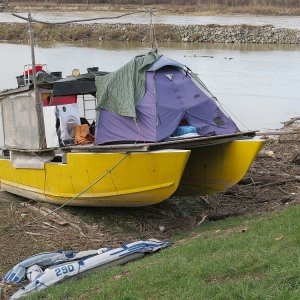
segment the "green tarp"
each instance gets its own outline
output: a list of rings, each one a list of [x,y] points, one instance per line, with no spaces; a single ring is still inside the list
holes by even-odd
[[[158,55],[154,50],[145,55],[137,56],[117,71],[101,76],[96,76],[95,80],[97,93],[97,109],[104,109],[118,114],[124,116],[136,118],[136,114],[135,107],[145,94],[146,69],[162,55]]]

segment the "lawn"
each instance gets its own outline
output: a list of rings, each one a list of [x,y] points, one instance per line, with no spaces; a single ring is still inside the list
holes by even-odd
[[[33,295],[25,299],[124,299],[252,299],[300,299],[300,205],[290,207],[284,211],[255,216],[250,216],[203,224],[198,229],[189,234],[175,237],[173,246],[167,249],[138,261],[119,267],[103,271],[99,271],[82,278],[67,281],[62,284]]]

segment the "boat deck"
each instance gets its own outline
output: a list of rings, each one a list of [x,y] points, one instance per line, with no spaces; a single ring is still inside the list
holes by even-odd
[[[178,137],[178,138],[161,142],[153,143],[145,142],[147,143],[135,143],[100,145],[95,145],[91,144],[85,145],[75,145],[59,148],[64,152],[97,152],[101,153],[110,152],[143,152],[156,150],[169,149],[188,149],[201,147],[225,143],[233,141],[239,139],[249,139],[254,137],[256,133],[255,131],[246,131],[232,134],[204,137],[199,136],[199,137],[182,138]]]

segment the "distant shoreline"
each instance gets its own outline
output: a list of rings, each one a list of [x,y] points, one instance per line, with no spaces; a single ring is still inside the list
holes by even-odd
[[[163,14],[178,14],[206,16],[238,14],[260,15],[283,16],[300,16],[300,7],[296,8],[288,7],[282,7],[273,5],[259,6],[261,5],[253,6],[236,6],[204,5],[165,5],[160,4],[156,5],[148,5],[145,7],[158,11]],[[89,11],[93,12],[97,11],[108,12],[126,12],[138,10],[146,8],[140,5],[119,5],[97,4],[99,5],[91,4],[88,5],[84,4],[70,4],[68,5],[64,4],[56,5],[52,3],[41,5],[36,5],[30,2],[25,4],[24,3],[20,4],[11,3],[8,7],[3,7],[4,11],[9,12],[43,11],[57,11],[62,12],[77,11]]]
[[[243,44],[247,43],[252,44],[300,44],[300,29],[276,28],[272,26],[230,25],[223,26],[221,25],[179,25],[155,24],[155,35],[158,42],[175,42],[198,43],[238,43]],[[115,23],[113,24],[101,23],[99,24],[82,24],[52,25],[50,26],[34,24],[35,34],[38,41],[58,41],[62,42],[85,41],[108,41],[112,40],[132,42],[149,42],[149,25],[141,24],[127,24]],[[0,23],[0,41],[9,41],[28,42],[28,35],[27,24],[23,23]]]

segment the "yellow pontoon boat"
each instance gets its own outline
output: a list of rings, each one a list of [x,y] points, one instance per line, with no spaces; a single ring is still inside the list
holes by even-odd
[[[264,141],[259,139],[254,139],[255,132],[249,132],[243,132],[219,136],[188,138],[162,142],[154,144],[149,144],[150,149],[165,149],[169,148],[178,149],[191,149],[191,154],[188,161],[176,195],[207,195],[225,191],[240,181],[246,174],[256,156],[263,146]]]
[[[129,99],[129,104],[123,101],[123,89],[118,86],[118,95],[114,90],[104,91],[105,107],[97,107],[98,111],[95,136],[95,143],[91,143],[91,136],[85,132],[88,125],[91,132],[93,124],[88,124],[86,110],[82,111],[85,118],[80,118],[79,103],[85,108],[86,101],[96,101],[97,83],[106,73],[93,70],[93,73],[77,74],[63,79],[60,72],[48,73],[44,70],[44,65],[25,66],[24,73],[18,77],[19,88],[0,93],[0,177],[1,189],[31,199],[58,204],[64,204],[82,206],[142,206],[158,203],[170,197],[180,185],[180,191],[202,195],[223,191],[235,184],[244,176],[264,142],[253,139],[255,132],[240,132],[232,120],[220,109],[218,104],[195,74],[177,62],[154,55],[155,59],[145,75],[146,87],[142,98],[135,107],[133,99]],[[193,130],[192,136],[184,137],[175,135],[182,123],[189,125],[183,129]],[[75,140],[74,128],[79,130],[80,139]],[[108,99],[118,98],[117,103],[111,103]],[[151,61],[151,53],[143,59]],[[121,81],[127,72],[121,71]],[[113,83],[118,82],[118,78],[114,78]],[[125,114],[133,114],[132,118]]]
[[[84,206],[144,206],[158,203],[170,197],[176,190],[190,153],[189,149],[161,151],[121,153],[66,153],[66,162],[46,162],[33,168],[22,166],[14,166],[10,159],[0,158],[0,170],[1,190],[39,201],[48,202],[55,204],[62,204],[74,198],[69,205]],[[43,156],[37,156],[30,159],[32,164],[32,159],[43,162]]]
[[[180,193],[193,194],[203,195],[212,194],[225,191],[240,181],[245,175],[260,149],[261,149],[265,141],[259,140],[248,140],[237,140],[220,144],[192,149],[190,157],[180,184]]]

